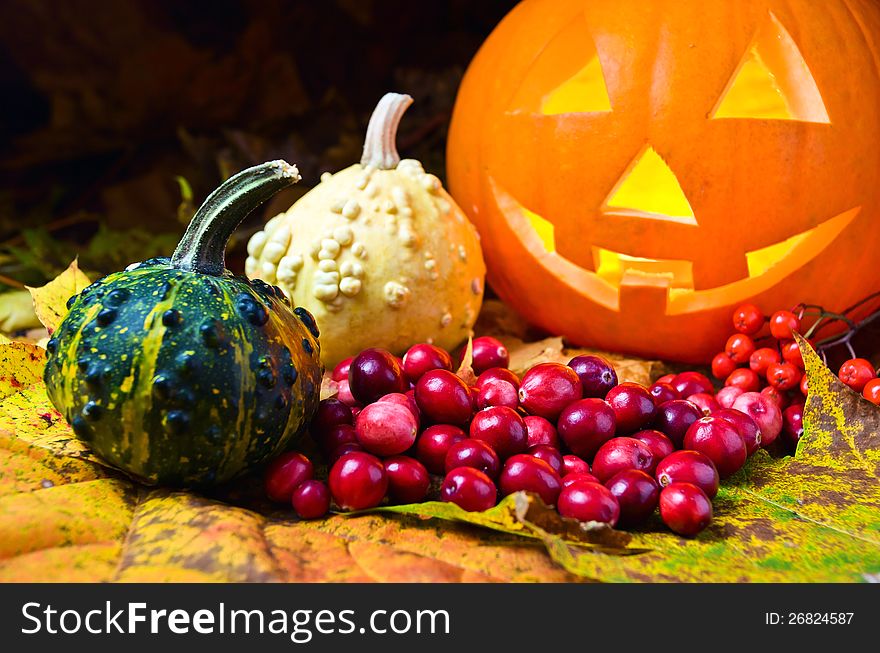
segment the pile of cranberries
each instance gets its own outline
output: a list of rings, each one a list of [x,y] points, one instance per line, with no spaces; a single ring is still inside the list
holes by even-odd
[[[735,473],[758,448],[778,438],[784,420],[775,397],[745,390],[727,401],[704,374],[691,371],[663,377],[649,388],[633,383],[619,383],[613,365],[599,356],[576,356],[568,364],[540,363],[520,377],[508,369],[509,353],[496,338],[483,337],[473,340],[473,366],[477,381],[471,386],[454,373],[451,354],[431,344],[415,344],[401,360],[383,349],[368,349],[337,366],[332,375],[339,388],[338,397],[323,400],[309,429],[330,467],[327,485],[312,478],[312,465],[303,454],[289,453],[276,460],[266,473],[266,491],[272,500],[291,503],[301,518],[314,518],[327,513],[331,498],[341,510],[371,509],[382,502],[413,503],[427,499],[433,474],[440,480],[439,497],[471,512],[493,508],[501,497],[522,490],[534,493],[565,517],[630,527],[644,523],[658,508],[661,519],[674,532],[690,537],[708,526],[720,479]]]

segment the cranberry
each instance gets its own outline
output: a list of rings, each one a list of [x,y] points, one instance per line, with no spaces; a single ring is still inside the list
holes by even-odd
[[[720,389],[716,395],[716,400],[721,408],[730,408],[737,397],[745,392],[743,389],[736,386],[726,386]]]
[[[502,380],[511,383],[518,391],[520,384],[520,379],[514,372],[506,368],[498,367],[493,367],[481,373],[478,377],[475,385],[478,389],[482,389],[483,385],[490,381]]]
[[[725,352],[720,352],[712,360],[711,365],[712,375],[717,379],[724,379],[737,368],[737,363]]]
[[[619,522],[624,525],[631,526],[640,524],[647,520],[657,507],[660,491],[658,484],[652,477],[643,471],[632,469],[627,469],[619,472],[606,482],[606,486],[618,501],[620,512]]]
[[[868,382],[876,377],[874,366],[867,360],[863,358],[855,358],[846,361],[841,365],[838,376],[842,382],[856,392],[861,393]]]
[[[392,393],[385,395],[379,399],[376,403],[391,403],[396,404],[405,408],[412,414],[415,419],[417,428],[420,422],[421,413],[415,400],[414,395],[410,390],[405,393]]]
[[[351,408],[342,402],[335,398],[329,398],[321,401],[313,418],[310,425],[310,431],[317,441],[333,427],[343,424],[351,425],[353,421]]]
[[[441,486],[440,492],[441,500],[454,503],[464,510],[469,511],[483,511],[487,510],[495,505],[497,496],[497,489],[492,480],[479,470],[468,467],[461,467],[450,471],[446,476]]]
[[[411,383],[415,383],[427,372],[434,369],[452,370],[452,359],[448,352],[443,349],[432,344],[423,343],[412,346],[403,357],[403,371],[406,377]]]
[[[562,474],[563,468],[563,457],[557,448],[546,445],[537,445],[527,449],[527,454],[546,462],[552,467],[557,474]]]
[[[804,432],[803,421],[803,405],[791,405],[783,411],[783,424],[781,433],[787,445],[792,449],[796,448],[799,441]]]
[[[423,501],[427,494],[430,483],[430,477],[425,467],[418,461],[408,456],[392,456],[383,461],[388,481],[388,492],[391,499],[398,503],[415,503]]]
[[[800,349],[796,341],[791,340],[781,344],[780,347],[782,353],[782,357],[785,361],[794,365],[802,371],[805,370],[805,366]]]
[[[752,304],[743,304],[734,311],[733,318],[733,325],[736,330],[747,335],[756,335],[761,329],[765,321],[764,315],[761,310]]]
[[[491,478],[496,478],[501,466],[499,457],[493,448],[483,440],[468,438],[452,444],[448,450],[445,459],[445,469],[447,473],[458,467],[470,467],[478,469]]]
[[[496,380],[498,381],[486,382],[479,391],[477,403],[478,408],[484,408],[492,406],[506,406],[515,410],[519,406],[517,388],[507,381]]]
[[[580,380],[582,388],[582,394],[584,398],[597,398],[604,399],[610,390],[618,384],[618,378],[612,364],[602,357],[593,355],[583,355],[572,358],[567,365],[576,373]]]
[[[331,493],[337,505],[344,510],[361,510],[377,506],[382,500],[387,490],[388,480],[383,464],[379,459],[369,453],[359,452],[353,452],[344,455],[333,464],[329,476],[329,484]]]
[[[557,472],[545,461],[526,454],[518,454],[508,459],[505,463],[499,478],[499,487],[503,495],[508,495],[518,491],[524,491],[533,492],[539,495],[543,502],[549,506],[555,505],[561,489],[561,480]]]
[[[359,402],[354,397],[351,392],[348,379],[343,379],[337,382],[337,394],[336,398],[346,405],[353,409],[360,406]]]
[[[712,520],[712,505],[710,500],[700,488],[690,483],[673,483],[662,489],[659,499],[660,514],[663,521],[671,530],[680,535],[688,537],[694,536],[707,527]]]
[[[708,415],[721,408],[714,396],[706,393],[697,393],[690,396],[686,399],[698,407],[704,415]]]
[[[761,390],[761,393],[776,402],[780,409],[783,410],[787,407],[789,400],[786,393],[781,391],[772,385],[769,385]]]
[[[726,478],[742,468],[747,458],[747,450],[743,438],[733,424],[726,420],[712,416],[701,418],[689,428],[684,440],[684,445],[686,449],[698,451],[707,456],[715,465],[721,477]]]
[[[752,370],[748,368],[739,368],[732,373],[725,381],[725,386],[732,386],[740,388],[745,392],[753,392],[759,390],[761,383],[761,378]]]
[[[568,474],[562,477],[562,487],[564,488],[574,483],[583,482],[595,483],[600,484],[598,479],[590,473],[583,472],[585,473],[574,473]]]
[[[655,383],[664,383],[672,385],[677,375],[671,373],[662,376],[655,380]]]
[[[519,390],[519,399],[522,406],[528,413],[544,417],[549,420],[556,420],[565,407],[581,398],[581,384],[577,374],[569,367],[556,363],[541,363],[531,368],[523,377]]]
[[[428,428],[418,437],[415,449],[418,460],[433,474],[443,474],[445,467],[445,458],[448,451],[451,446],[467,437],[463,430],[455,426],[447,425],[435,425]]]
[[[683,450],[672,453],[657,466],[655,476],[662,488],[676,482],[692,483],[704,491],[708,497],[712,498],[716,496],[719,486],[719,475],[713,462],[706,456],[700,452],[688,450]]]
[[[704,375],[698,372],[692,371],[687,371],[675,375],[671,384],[676,390],[680,397],[686,397],[701,392],[710,393],[714,393],[714,387],[711,381]]]
[[[502,460],[516,454],[522,453],[528,448],[528,437],[525,424],[519,414],[510,408],[502,406],[497,406],[484,409],[476,413],[470,425],[470,438],[486,441],[495,451]]]
[[[323,454],[327,457],[343,444],[357,442],[357,437],[355,427],[348,424],[341,424],[330,429],[322,436],[318,442]]]
[[[654,420],[653,427],[668,436],[677,449],[682,446],[684,436],[690,426],[702,416],[700,409],[692,403],[685,400],[674,400],[661,405],[658,409]]]
[[[781,363],[781,358],[779,352],[774,348],[764,347],[754,351],[750,357],[749,362],[749,368],[757,374],[761,376],[765,376],[769,365]]]
[[[582,522],[596,521],[614,526],[618,521],[620,513],[620,507],[616,498],[606,487],[598,483],[582,482],[574,482],[562,489],[559,495],[557,508],[561,516],[572,518]]]
[[[509,361],[509,354],[507,349],[500,341],[495,338],[487,336],[474,338],[472,345],[473,359],[472,366],[475,374],[479,375],[488,369],[497,367],[504,368],[508,367]]]
[[[604,400],[593,398],[576,401],[565,408],[559,418],[557,426],[559,436],[569,449],[576,455],[582,458],[589,459],[593,456],[602,444],[614,437],[616,426],[614,410]]]
[[[316,480],[306,480],[296,487],[292,494],[291,501],[293,507],[298,516],[303,519],[319,519],[328,513],[330,505],[330,491],[324,482]]]
[[[399,404],[388,402],[378,402],[366,406],[358,415],[355,426],[359,443],[369,452],[381,456],[388,456],[402,453],[411,447],[415,441],[418,430],[418,425],[415,418],[408,408]]]
[[[728,409],[720,409],[712,413],[712,417],[718,417],[731,423],[736,429],[744,441],[747,451],[747,455],[751,455],[757,451],[761,445],[762,437],[760,429],[753,419],[744,413],[735,409],[730,408]]]
[[[675,448],[671,440],[665,435],[659,431],[655,430],[644,430],[633,434],[632,437],[640,441],[646,445],[651,452],[653,457],[653,467],[655,468],[662,460],[675,451]],[[651,473],[655,472],[653,468],[649,472]]]
[[[289,503],[294,489],[304,481],[311,479],[313,474],[313,466],[311,462],[305,455],[295,452],[286,452],[281,454],[269,464],[265,472],[264,481],[266,493],[269,499],[276,502]]]
[[[460,425],[464,425],[471,419],[473,412],[469,388],[458,376],[447,370],[433,370],[426,373],[421,377],[416,385],[415,394],[416,401],[422,413],[434,422]]]
[[[650,386],[648,390],[654,400],[655,406],[659,406],[664,403],[679,398],[677,391],[668,383],[656,382]]]
[[[793,339],[793,332],[800,330],[800,321],[796,315],[790,311],[782,310],[784,311],[778,311],[771,316],[770,321],[770,331],[772,336],[778,340],[786,340]]]
[[[559,449],[559,440],[556,428],[551,422],[539,416],[525,416],[523,420],[527,430],[528,446],[547,445]]]
[[[629,437],[615,437],[603,444],[596,453],[592,468],[592,474],[598,478],[603,483],[619,472],[625,469],[636,469],[642,471],[647,471],[652,469],[654,465],[653,455],[649,447],[639,440]]]
[[[782,416],[780,408],[773,400],[758,392],[745,392],[734,401],[732,408],[743,412],[754,420],[761,432],[761,445],[767,447],[775,441],[781,431],[782,425]]]
[[[349,370],[354,357],[348,357],[337,363],[332,372],[331,375],[332,380],[337,382],[348,378]]]
[[[615,412],[616,430],[618,435],[630,434],[646,427],[654,418],[656,407],[652,397],[644,387],[635,383],[622,383],[609,391],[606,400]]]
[[[862,396],[875,405],[880,405],[880,379],[872,379],[866,383],[862,391]],[[806,375],[804,375],[804,379],[806,379]]]
[[[362,404],[368,404],[374,402],[384,395],[397,392],[404,393],[408,388],[399,360],[387,350],[376,348],[362,350],[354,359],[349,370],[349,386],[352,394],[357,401]]]
[[[340,458],[350,453],[357,452],[365,452],[365,449],[357,442],[344,442],[337,447],[327,456],[328,462],[331,466]]]
[[[563,465],[561,473],[564,476],[577,473],[585,473],[590,474],[591,470],[588,463],[576,455],[569,454],[563,456]]]

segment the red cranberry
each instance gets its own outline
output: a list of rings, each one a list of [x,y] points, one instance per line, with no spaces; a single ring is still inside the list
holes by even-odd
[[[642,471],[649,471],[654,465],[653,455],[647,445],[639,440],[629,437],[615,437],[603,444],[597,452],[592,467],[592,474],[604,483],[617,473],[625,469],[636,469]]]
[[[656,430],[644,430],[635,433],[632,437],[640,441],[646,445],[651,452],[653,457],[653,467],[655,468],[665,458],[676,450],[671,440],[664,434]],[[654,469],[648,471],[653,474]]]
[[[455,426],[449,425],[435,425],[428,428],[418,437],[415,449],[418,460],[424,464],[428,471],[434,474],[443,474],[445,467],[445,457],[450,447],[455,443],[463,440],[467,437],[463,430]]]
[[[589,459],[598,451],[599,447],[614,436],[616,427],[614,410],[604,400],[593,398],[576,401],[565,408],[559,418],[557,426],[559,436],[569,449],[576,455],[582,458]]]
[[[305,480],[292,492],[291,503],[298,516],[303,519],[317,519],[326,515],[330,506],[330,491],[324,482],[316,480]]]
[[[462,379],[451,372],[446,370],[433,370],[426,373],[421,377],[416,385],[415,394],[416,401],[422,413],[434,422],[461,425],[466,424],[471,418],[473,414],[473,408],[469,389]]]
[[[333,427],[322,436],[318,442],[323,454],[327,457],[339,447],[343,444],[357,442],[357,437],[355,427],[348,424],[342,424]]]
[[[561,474],[563,469],[563,457],[557,448],[550,446],[541,444],[528,448],[527,454],[539,459],[543,460],[551,466],[557,474]]]
[[[760,391],[763,394],[776,402],[782,412],[788,405],[789,400],[786,392],[779,389],[771,385],[768,385]]]
[[[270,463],[265,472],[264,481],[266,493],[269,499],[276,502],[285,503],[290,502],[294,489],[304,481],[311,479],[313,474],[313,466],[310,460],[303,454],[296,452],[286,452],[281,454]]]
[[[487,382],[479,390],[478,398],[477,402],[478,408],[484,408],[492,406],[506,406],[515,410],[519,406],[517,389],[514,385],[506,381],[497,380],[492,382]]]
[[[408,408],[399,404],[388,402],[378,402],[366,406],[358,415],[355,426],[359,443],[369,452],[381,456],[388,456],[402,453],[411,447],[415,441],[419,429],[415,418]]]
[[[478,469],[491,478],[496,478],[501,466],[499,457],[493,448],[483,440],[469,438],[452,444],[445,457],[445,469],[447,473],[459,467],[470,467]]]
[[[709,415],[713,412],[721,408],[714,396],[706,393],[698,393],[688,397],[687,400],[694,404],[700,409],[704,416]]]
[[[588,463],[576,455],[569,454],[563,456],[563,465],[561,473],[564,476],[577,473],[585,473],[590,474],[591,470]]]
[[[313,437],[318,440],[333,427],[343,424],[352,425],[353,421],[351,408],[336,398],[330,398],[320,401],[315,415],[310,424],[310,431]]]
[[[352,394],[357,401],[362,404],[368,404],[374,402],[384,395],[395,392],[402,393],[408,389],[399,361],[395,356],[386,350],[377,348],[370,348],[362,351],[354,359],[349,370],[349,386]]]
[[[803,423],[803,405],[794,404],[783,410],[783,424],[781,433],[787,445],[792,449],[796,448],[799,441],[804,432]]]
[[[657,507],[660,491],[658,484],[652,477],[643,471],[632,469],[627,469],[619,472],[606,482],[606,486],[617,500],[620,508],[620,515],[619,522],[624,525],[631,526],[640,524],[647,520]]]
[[[383,461],[388,481],[388,492],[391,499],[399,504],[415,503],[423,501],[427,493],[430,483],[430,477],[425,467],[418,461],[408,456],[392,456]]]
[[[364,448],[357,442],[345,442],[336,447],[328,456],[328,462],[331,466],[340,458],[350,453],[357,452],[365,452]]]
[[[473,359],[472,366],[475,374],[479,375],[490,368],[506,368],[509,364],[509,354],[507,348],[498,340],[492,337],[486,336],[474,338],[472,345]]]
[[[653,398],[643,386],[635,383],[622,383],[613,388],[608,392],[606,400],[614,411],[616,422],[616,431],[618,435],[627,435],[644,428],[653,420],[656,409]]]
[[[336,398],[348,406],[353,409],[360,406],[359,402],[354,397],[351,392],[348,379],[343,379],[337,382],[337,394]]]
[[[572,518],[582,522],[596,521],[614,526],[619,519],[620,509],[617,499],[606,487],[598,483],[580,482],[575,482],[562,489],[558,498],[558,512],[564,517]]]
[[[511,384],[518,390],[520,385],[520,379],[515,373],[507,368],[495,367],[487,370],[480,374],[475,384],[478,390],[482,388],[487,382],[501,381],[505,381]]]
[[[700,409],[689,401],[683,400],[674,400],[661,405],[658,409],[653,423],[653,427],[668,436],[678,449],[682,446],[685,434],[690,426],[702,416]]]
[[[669,383],[656,382],[647,389],[654,400],[655,406],[659,406],[668,401],[680,398],[677,392]]]
[[[379,399],[376,403],[391,403],[399,405],[407,409],[412,414],[415,419],[417,428],[420,422],[421,413],[415,400],[414,395],[410,390],[405,393],[392,393],[385,395]]]
[[[746,392],[739,396],[734,402],[732,407],[746,414],[754,420],[761,432],[761,446],[766,447],[776,440],[782,428],[782,412],[776,402],[758,392]]]
[[[348,357],[339,362],[335,367],[331,375],[332,380],[338,382],[344,380],[348,381],[349,370],[354,357]]]
[[[698,372],[692,371],[687,371],[678,374],[674,377],[671,384],[679,394],[680,397],[687,397],[693,394],[702,392],[707,393],[714,393],[714,387],[711,381],[704,375]]]
[[[541,363],[531,368],[523,377],[519,390],[519,399],[522,406],[528,413],[540,416],[552,421],[557,419],[564,408],[573,402],[581,398],[581,385],[577,374],[569,367],[556,363]]]
[[[726,478],[742,468],[747,458],[747,451],[745,443],[738,431],[729,421],[715,417],[704,417],[692,424],[685,436],[684,445],[686,449],[698,451],[706,455],[715,465],[721,478]]]
[[[676,482],[669,485],[661,491],[659,501],[660,514],[663,521],[671,530],[680,535],[688,537],[694,536],[707,527],[712,520],[712,505],[710,500],[700,488],[690,483],[680,483]]]
[[[664,383],[668,384],[673,385],[675,379],[677,374],[671,373],[662,376],[654,381],[657,383]]]
[[[504,406],[497,406],[484,409],[476,413],[470,425],[470,438],[486,441],[496,452],[503,461],[513,455],[524,452],[528,446],[528,437],[525,425],[522,418],[516,411]]]
[[[618,378],[612,364],[601,356],[587,355],[573,357],[567,365],[575,371],[581,382],[582,388],[582,397],[587,398],[597,398],[604,399],[610,390],[618,384]]]
[[[694,484],[705,492],[708,497],[712,498],[716,496],[719,486],[719,475],[713,462],[705,455],[697,451],[683,450],[671,454],[658,465],[654,476],[662,487],[675,483],[681,482]]]
[[[526,454],[519,454],[513,456],[506,461],[500,475],[499,484],[502,495],[508,495],[518,491],[525,491],[537,493],[543,502],[549,506],[555,505],[561,489],[561,480],[557,472],[545,461]]]
[[[744,393],[743,389],[736,386],[726,386],[720,389],[716,395],[716,400],[721,408],[730,408],[738,396]]]
[[[353,452],[340,457],[333,465],[329,475],[329,484],[331,493],[337,505],[344,510],[361,510],[378,506],[384,497],[388,486],[388,481],[384,466],[380,460],[369,453]]]
[[[718,417],[731,423],[736,429],[744,441],[747,451],[747,455],[751,455],[757,451],[761,445],[761,432],[758,426],[752,418],[739,410],[729,408],[727,409],[720,409],[712,413],[712,417]]]
[[[452,370],[452,359],[448,352],[443,349],[432,344],[423,343],[412,346],[403,357],[403,370],[406,377],[411,383],[415,383],[427,372],[434,369]]]
[[[555,426],[546,419],[539,416],[527,416],[522,419],[527,427],[528,443],[530,447],[538,445],[547,445],[559,449],[559,438]]]
[[[450,471],[446,476],[441,486],[440,492],[441,500],[454,503],[464,510],[469,511],[484,511],[494,506],[497,498],[497,490],[495,485],[489,477],[479,470],[468,467],[461,467]]]
[[[595,483],[600,484],[598,479],[590,473],[571,473],[562,477],[562,487],[564,488],[574,483],[583,482]]]

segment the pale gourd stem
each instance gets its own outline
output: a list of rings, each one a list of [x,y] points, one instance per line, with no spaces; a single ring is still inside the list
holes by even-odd
[[[381,99],[374,110],[368,125],[361,162],[361,166],[371,166],[375,168],[386,170],[395,169],[400,160],[396,147],[396,139],[398,127],[403,114],[413,101],[412,97],[408,95],[395,93],[387,93]]]
[[[212,192],[195,214],[171,258],[171,265],[178,268],[216,276],[222,275],[225,270],[225,250],[229,239],[234,231],[249,213],[281,190],[299,181],[300,177],[296,166],[281,160],[275,160],[247,169],[233,176]]]

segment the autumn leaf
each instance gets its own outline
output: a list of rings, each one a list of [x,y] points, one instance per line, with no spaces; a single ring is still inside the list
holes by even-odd
[[[46,327],[51,335],[63,319],[67,312],[66,302],[71,297],[78,294],[91,283],[86,275],[79,269],[77,260],[74,260],[64,272],[44,286],[37,288],[28,288],[33,299],[34,310],[41,323]]]

